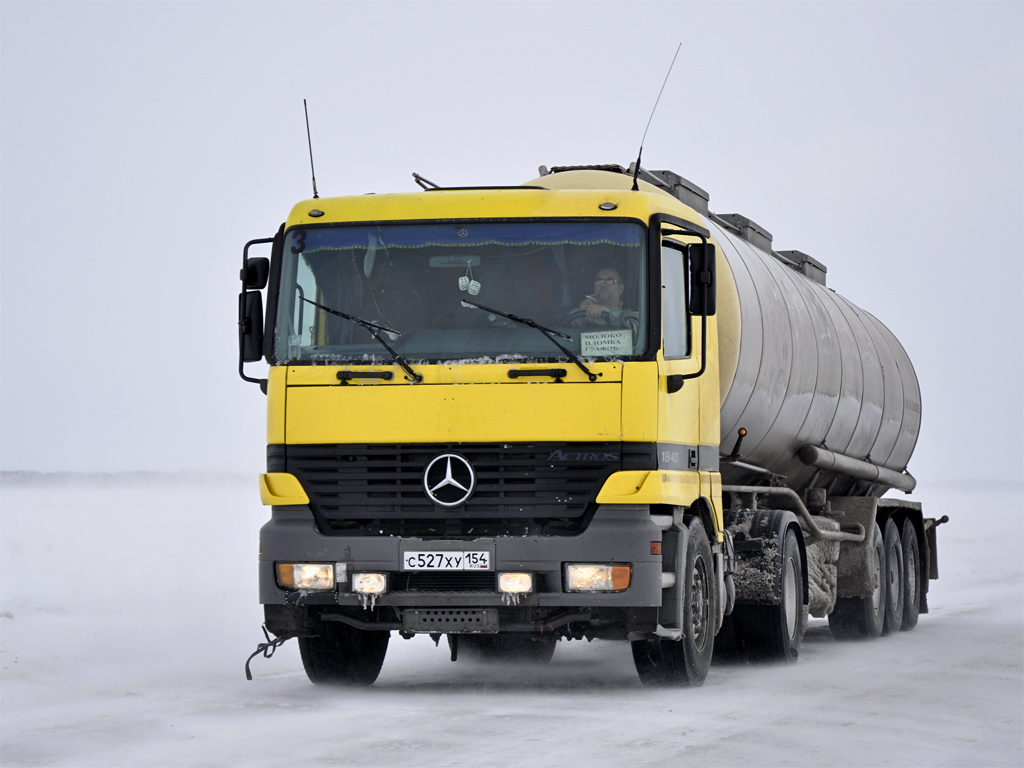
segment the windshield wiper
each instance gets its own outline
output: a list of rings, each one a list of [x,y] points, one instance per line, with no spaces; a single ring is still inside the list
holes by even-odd
[[[539,331],[561,350],[588,378],[592,382],[596,381],[598,376],[590,371],[575,354],[557,341],[555,336],[572,341],[572,336],[541,326],[531,319],[521,317],[495,309],[461,299],[461,305],[466,308],[483,310],[500,316],[535,329]]]
[[[333,309],[308,299],[302,296],[301,300],[311,304],[325,311],[354,323],[364,328],[391,354],[393,359],[407,373],[407,380],[413,383],[420,383],[423,379],[422,375],[415,372],[400,354],[391,347],[378,333],[382,331],[394,340],[401,336],[400,332],[360,318]]]

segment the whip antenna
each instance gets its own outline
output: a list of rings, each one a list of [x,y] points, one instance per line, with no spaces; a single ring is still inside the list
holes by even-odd
[[[634,170],[632,191],[638,191],[638,177],[644,141],[665,86],[670,75],[681,47],[681,41],[678,46],[663,83],[650,116],[641,141],[640,149]]]
[[[307,131],[307,137],[309,148],[310,159],[313,190],[313,198],[318,199],[315,177],[315,171],[313,165],[313,156],[311,142],[307,104],[305,98],[303,100]]]

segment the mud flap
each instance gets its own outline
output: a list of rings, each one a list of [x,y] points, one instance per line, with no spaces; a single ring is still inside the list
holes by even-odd
[[[689,529],[684,526],[679,530],[668,530],[663,532],[662,545],[663,571],[675,574],[675,584],[662,590],[662,603],[659,613],[659,625],[657,634],[664,636],[671,636],[679,639],[682,635],[683,600],[686,581],[685,574],[685,560],[689,536]]]
[[[877,517],[878,499],[871,497],[831,497],[831,517],[837,521],[843,530],[849,530],[858,525],[867,533],[863,542],[858,543],[847,541],[841,542],[838,564],[837,595],[841,599],[870,597],[874,591],[874,577],[875,573],[873,535]]]

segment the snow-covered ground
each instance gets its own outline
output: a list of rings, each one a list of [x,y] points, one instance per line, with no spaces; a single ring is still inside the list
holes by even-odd
[[[169,480],[88,478],[71,482],[6,482],[1,488],[0,650],[2,657],[0,760],[4,765],[163,766],[440,765],[445,766],[594,765],[665,766],[693,765],[924,766],[1024,765],[1024,494],[1018,485],[988,491],[981,482],[969,493],[930,489],[918,496],[930,516],[950,515],[951,523],[939,529],[940,580],[932,584],[929,613],[913,631],[867,643],[836,643],[823,620],[812,620],[796,666],[715,665],[700,690],[649,690],[639,686],[626,643],[561,642],[550,666],[508,669],[449,661],[447,649],[422,636],[406,642],[394,635],[381,676],[373,688],[360,691],[315,688],[305,678],[294,641],[271,658],[253,661],[254,681],[244,680],[243,663],[261,637],[255,578],[258,529],[265,518],[253,480],[183,475]]]

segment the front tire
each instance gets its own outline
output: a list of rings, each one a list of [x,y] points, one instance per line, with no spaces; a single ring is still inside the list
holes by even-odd
[[[803,633],[806,623],[807,607],[804,603],[803,562],[797,536],[793,529],[788,529],[783,537],[781,553],[781,602],[776,605],[752,604],[740,604],[735,607],[732,616],[733,629],[737,651],[744,656],[759,661],[775,661],[796,662]]]
[[[377,679],[383,664],[388,644],[390,633],[382,631],[363,631],[340,622],[323,622],[323,631],[319,636],[298,638],[302,662],[309,680],[317,685],[360,686],[369,686]]]
[[[714,624],[716,613],[714,570],[711,549],[706,533],[700,521],[695,519],[690,522],[684,569],[686,581],[683,597],[682,625],[684,636],[679,640],[655,637],[631,641],[634,663],[642,684],[649,686],[701,686],[710,668],[714,644]]]
[[[836,640],[855,640],[874,639],[880,636],[884,627],[886,599],[884,564],[885,560],[884,540],[877,522],[874,527],[873,550],[874,590],[871,596],[860,598],[838,598],[834,610],[828,616],[830,631]]]

